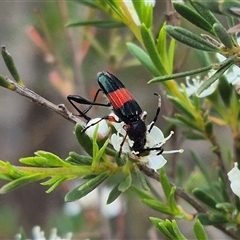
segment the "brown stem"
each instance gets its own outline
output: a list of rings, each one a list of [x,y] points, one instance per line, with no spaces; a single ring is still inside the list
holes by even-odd
[[[9,79],[6,80],[15,87],[11,89],[14,91],[20,95],[21,95],[32,100],[32,101],[37,103],[51,110],[65,118],[73,123],[78,123],[82,125],[85,125],[85,123],[79,119],[80,118],[74,115],[66,108],[64,104],[62,104],[56,105],[49,101],[44,98],[33,91],[25,87],[20,86],[20,85],[13,81]]]
[[[218,166],[220,167],[223,178],[224,184],[225,182],[226,190],[230,199],[230,202],[234,204],[235,203],[235,199],[232,191],[230,187],[229,181],[227,173],[228,173],[223,160],[222,154],[220,150],[220,148],[217,142],[215,137],[213,136],[212,135],[209,139],[213,146],[213,153],[215,153],[218,158]]]
[[[172,182],[170,183],[172,187],[176,187],[176,195],[180,197],[190,204],[191,206],[195,208],[198,213],[204,213],[208,214],[209,212],[196,200],[189,194],[183,189],[177,186],[173,183]],[[154,170],[149,168],[144,164],[138,164],[139,169],[145,174],[149,177],[157,181],[160,181],[159,174],[155,171]],[[217,225],[213,226],[215,227],[234,239],[239,239],[235,232],[231,230],[226,230],[225,226],[223,224],[221,225]]]
[[[183,199],[196,209],[198,212],[199,213],[207,213],[207,211],[202,205],[183,189],[179,187],[177,187],[174,183],[170,183],[172,187],[176,187],[176,195],[177,195]],[[149,168],[144,164],[139,164],[138,166],[140,170],[144,172],[147,176],[157,181],[159,181],[160,180],[158,172],[154,171],[154,170]]]

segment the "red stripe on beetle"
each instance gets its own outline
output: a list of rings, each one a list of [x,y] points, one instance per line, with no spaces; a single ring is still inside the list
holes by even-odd
[[[114,109],[116,109],[120,108],[127,102],[134,99],[130,92],[125,88],[120,88],[116,90],[107,94],[107,97],[110,101]]]

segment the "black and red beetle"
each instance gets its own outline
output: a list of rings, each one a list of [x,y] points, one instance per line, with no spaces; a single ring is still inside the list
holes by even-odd
[[[84,129],[84,131],[88,128],[104,119],[111,121],[119,122],[123,122],[125,123],[124,127],[126,134],[121,145],[119,155],[121,154],[121,150],[125,140],[127,136],[134,142],[132,148],[135,153],[139,154],[146,151],[159,150],[159,155],[163,151],[162,148],[145,148],[146,140],[147,127],[144,121],[146,117],[146,112],[143,112],[141,108],[137,102],[132,95],[118,78],[112,74],[108,72],[100,72],[98,75],[98,83],[101,88],[97,91],[93,101],[90,101],[78,95],[69,95],[67,98],[74,108],[79,112],[80,116],[84,118],[88,121],[92,119],[86,115],[93,105],[99,106],[112,107],[113,112],[120,120],[116,120],[113,116],[106,116],[102,117],[99,121],[91,125]],[[158,117],[160,110],[161,100],[160,95],[155,93],[158,97],[159,101],[156,114],[152,122],[148,131],[150,132],[156,121]],[[109,101],[109,103],[101,103],[95,102],[100,91],[101,91],[105,94]],[[85,104],[90,105],[88,108],[82,111],[73,103]]]

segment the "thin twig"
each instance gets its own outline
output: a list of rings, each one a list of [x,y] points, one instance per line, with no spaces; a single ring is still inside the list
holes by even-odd
[[[73,123],[78,123],[82,125],[85,125],[85,123],[79,119],[80,118],[74,115],[68,110],[64,104],[62,104],[56,105],[49,101],[44,98],[33,91],[25,87],[20,86],[20,85],[13,81],[7,78],[6,80],[11,84],[14,85],[13,91],[14,91],[20,95],[30,99],[34,102],[35,102],[51,110],[65,118]]]
[[[173,183],[171,183],[172,188],[173,187],[176,187],[176,195],[177,195],[183,199],[196,209],[198,213],[207,213],[207,210],[199,203],[189,194],[183,189],[177,186]],[[142,164],[138,164],[139,169],[145,174],[149,177],[157,181],[161,181],[160,180],[158,172],[154,171],[154,170],[147,167],[146,165]]]

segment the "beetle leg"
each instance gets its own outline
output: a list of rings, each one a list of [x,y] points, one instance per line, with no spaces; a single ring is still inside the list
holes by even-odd
[[[148,132],[152,132],[151,131],[158,118],[161,108],[161,98],[160,94],[156,93],[153,94],[156,95],[158,98],[158,105],[156,113],[154,118],[150,125],[150,127],[148,131]]]
[[[91,106],[95,105],[97,106],[101,106],[108,107],[112,105],[109,103],[103,104],[105,103],[99,103],[90,101],[78,95],[71,95],[67,96],[68,101],[70,102],[75,109],[79,112],[80,116],[85,118],[88,121],[92,119],[90,117],[85,114],[90,110]],[[82,111],[76,106],[74,102],[85,105],[91,105],[89,109],[88,108],[83,111]]]

